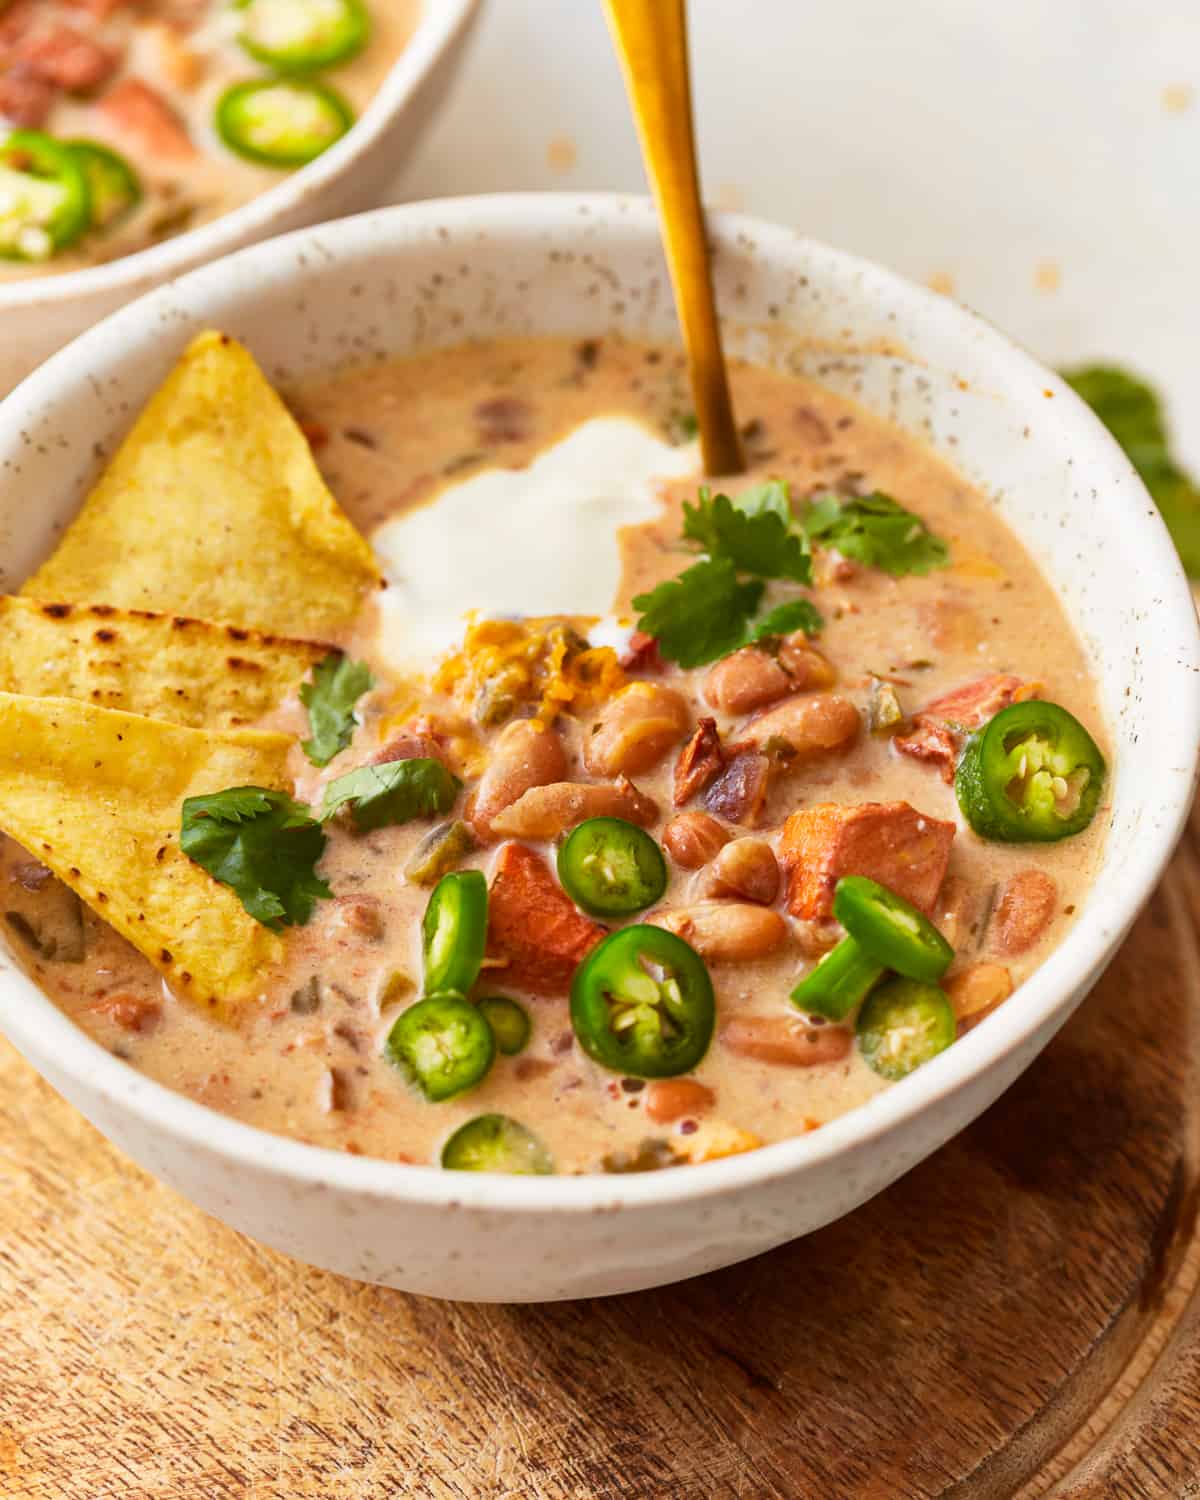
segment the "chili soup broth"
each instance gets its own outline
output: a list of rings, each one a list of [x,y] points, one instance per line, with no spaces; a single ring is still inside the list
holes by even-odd
[[[295,734],[290,767],[299,801],[317,803],[325,784],[357,766],[431,748],[466,784],[447,819],[474,823],[476,843],[456,864],[491,874],[514,842],[554,865],[572,817],[550,836],[505,837],[486,826],[497,763],[521,736],[545,736],[553,766],[524,780],[601,787],[666,849],[667,892],[650,910],[603,924],[663,921],[705,957],[716,995],[716,1033],[702,1060],[680,1080],[621,1076],[589,1058],[574,1032],[566,993],[530,994],[493,946],[472,994],[514,997],[532,1019],[531,1040],[516,1056],[499,1055],[478,1087],[436,1104],[411,1087],[384,1051],[391,1025],[422,993],[422,921],[431,889],[406,877],[431,819],[359,832],[333,818],[319,873],[334,891],[306,925],[286,929],[286,961],[238,1026],[220,1025],[174,996],[147,962],[15,844],[5,842],[0,882],[15,935],[64,931],[55,958],[17,943],[36,981],[98,1042],[152,1078],[235,1118],[315,1145],[434,1166],[450,1133],[478,1115],[501,1113],[535,1133],[560,1173],[623,1170],[701,1160],[812,1131],[887,1087],[846,1024],[800,1013],[788,993],[843,934],[832,918],[797,916],[783,823],[812,806],[909,803],[924,820],[955,825],[948,866],[926,913],[956,951],[945,981],[960,1035],[1006,998],[1060,941],[1086,897],[1104,838],[1106,804],[1085,832],[1048,843],[987,842],[971,831],[940,761],[896,748],[923,707],[963,686],[1000,678],[1007,702],[1035,696],[1070,710],[1107,749],[1107,736],[1081,648],[1048,582],[990,504],[926,446],[817,384],[736,362],[731,373],[751,470],[726,488],[734,495],[771,477],[788,481],[794,506],[816,495],[886,493],[914,512],[949,549],[948,565],[899,577],[817,546],[810,597],[825,621],[810,642],[798,631],[738,665],[783,674],[784,687],[748,709],[727,663],[681,670],[630,633],[634,601],[696,560],[680,536],[699,483],[679,352],[610,339],[599,341],[524,340],[473,345],[312,382],[288,394],[334,495],[367,537],[489,469],[521,470],[592,418],[623,416],[671,444],[672,477],[657,484],[657,514],[620,532],[620,582],[607,619],[501,621],[517,641],[556,629],[617,644],[597,665],[596,701],[548,715],[538,694],[465,692],[473,661],[458,648],[421,674],[396,651],[388,593],[367,606],[343,647],[374,674],[350,745],[319,771],[299,749],[310,728],[302,703],[292,699],[259,726]],[[712,799],[712,783],[675,805],[679,751],[709,717],[727,761],[749,742],[770,762],[764,802]],[[623,684],[679,721],[660,746],[633,754],[626,784],[596,748]],[[780,708],[804,713],[810,747],[761,728]],[[521,557],[496,555],[495,568],[521,574]],[[798,591],[772,582],[763,607]],[[566,574],[589,567],[586,553],[561,560]]]

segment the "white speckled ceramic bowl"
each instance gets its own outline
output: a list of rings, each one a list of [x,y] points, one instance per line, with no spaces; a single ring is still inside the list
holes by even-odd
[[[353,131],[309,166],[281,177],[278,184],[225,215],[144,251],[101,265],[58,275],[0,284],[0,397],[61,346],[113,311],[176,276],[267,237],[369,207],[402,166],[446,91],[479,0],[425,0],[418,26]]]
[[[1164,867],[1190,804],[1200,731],[1200,650],[1193,602],[1158,514],[1123,456],[1082,404],[1052,375],[963,308],[876,267],[769,225],[733,218],[715,221],[719,291],[735,352],[816,375],[931,442],[982,487],[1047,568],[1087,647],[1116,742],[1112,822],[1103,869],[1068,939],[1002,1009],[912,1077],[815,1133],[709,1165],[633,1177],[525,1178],[450,1173],[341,1155],[268,1135],[216,1114],[144,1078],[79,1032],[6,957],[0,957],[0,1026],[48,1080],[139,1163],[230,1224],[295,1256],[345,1274],[416,1292],[472,1300],[541,1300],[615,1293],[680,1279],[745,1258],[821,1226],[885,1187],[984,1110],[1044,1046],[1102,972]],[[196,329],[215,324],[246,340],[275,380],[488,335],[532,332],[672,337],[674,320],[652,212],[642,199],[558,196],[465,199],[386,210],[260,245],[164,288],[107,320],[48,363],[0,408],[0,561],[10,588],[46,553],[111,447]]]

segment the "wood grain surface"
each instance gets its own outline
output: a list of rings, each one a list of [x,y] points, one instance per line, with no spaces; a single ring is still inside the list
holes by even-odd
[[[436,1303],[342,1280],[256,1247],[132,1167],[9,1050],[0,1044],[0,1495],[6,1500],[568,1500],[717,1500],[843,1500],[989,1497],[1183,1500],[1200,1496],[1200,1242],[1197,1238],[1196,924],[1200,914],[1200,840],[1195,830],[1104,983],[1034,1066],[982,1120],[878,1199],[825,1231],[755,1261],[669,1289],[591,1303],[509,1307]]]

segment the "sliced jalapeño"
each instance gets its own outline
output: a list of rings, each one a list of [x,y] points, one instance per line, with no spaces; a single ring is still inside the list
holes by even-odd
[[[648,1078],[669,1077],[690,1072],[706,1054],[715,1026],[715,999],[711,980],[701,956],[680,937],[653,925],[637,924],[612,933],[593,949],[574,975],[570,1008],[572,1027],[585,1053],[603,1066],[623,1075]]]

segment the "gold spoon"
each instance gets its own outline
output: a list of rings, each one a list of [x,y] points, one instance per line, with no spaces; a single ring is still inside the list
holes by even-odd
[[[698,184],[689,75],[685,0],[604,0],[608,21],[622,64],[647,169],[659,211],[667,259],[686,349],[705,472],[712,475],[736,474],[746,468],[732,406],[713,291],[706,229]]]

